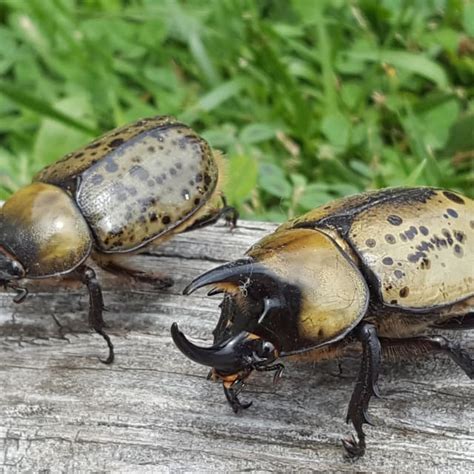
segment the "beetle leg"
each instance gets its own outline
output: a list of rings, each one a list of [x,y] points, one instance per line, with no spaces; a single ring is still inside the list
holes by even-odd
[[[368,417],[367,412],[369,402],[372,396],[379,397],[377,382],[381,361],[381,346],[374,326],[369,323],[362,323],[355,332],[355,336],[359,339],[362,344],[362,359],[358,378],[349,404],[346,422],[351,421],[357,433],[358,441],[353,435],[352,439],[343,439],[342,441],[347,453],[350,458],[356,458],[364,455],[365,449],[365,434],[361,426],[365,423],[371,424]]]
[[[434,335],[432,336],[422,336],[410,338],[397,339],[393,338],[381,338],[380,340],[384,351],[389,355],[395,356],[418,355],[430,352],[443,352],[450,356],[463,371],[472,379],[474,378],[474,359],[468,352],[460,347],[458,343],[454,343],[442,336]]]
[[[474,313],[471,312],[464,315],[458,316],[442,323],[431,326],[440,329],[459,330],[474,329]]]
[[[92,328],[105,339],[109,350],[109,354],[106,360],[98,359],[105,364],[111,364],[114,360],[114,348],[109,336],[108,336],[104,330],[105,325],[102,314],[104,307],[101,287],[96,277],[95,271],[91,268],[87,266],[83,266],[79,271],[79,273],[81,280],[87,287],[89,294],[89,323]]]
[[[269,366],[255,367],[255,370],[260,371],[274,371],[275,373],[273,379],[273,384],[276,384],[281,378],[282,377],[285,366],[280,363],[275,364]]]
[[[100,267],[109,272],[120,277],[120,276],[143,283],[150,284],[159,289],[167,288],[173,285],[173,281],[172,278],[158,272],[148,272],[132,268],[122,263],[122,259],[120,257],[109,255],[105,256],[101,255],[94,255],[94,259]]]
[[[233,207],[227,205],[227,201],[225,196],[221,196],[223,207],[210,210],[209,213],[199,218],[182,232],[186,232],[202,228],[215,223],[223,216],[227,224],[230,229],[234,229],[237,225],[237,221],[239,217],[238,211]]]
[[[6,289],[8,287],[12,289],[17,293],[15,297],[13,299],[14,303],[18,303],[17,304],[21,303],[25,300],[29,293],[28,289],[24,287],[20,287],[12,284],[8,282],[5,286]]]
[[[241,402],[238,398],[238,396],[246,384],[241,380],[237,380],[229,386],[225,383],[223,384],[224,390],[225,395],[228,402],[231,406],[234,412],[237,413],[242,410],[249,408],[252,404],[252,402]]]

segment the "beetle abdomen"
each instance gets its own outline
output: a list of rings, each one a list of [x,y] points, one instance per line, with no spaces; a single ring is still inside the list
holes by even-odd
[[[401,308],[421,310],[450,304],[466,299],[474,294],[474,201],[450,191],[432,190],[424,201],[417,200],[411,201],[389,200],[363,210],[353,219],[348,236],[349,241],[359,255],[378,288],[380,297],[384,304]]]

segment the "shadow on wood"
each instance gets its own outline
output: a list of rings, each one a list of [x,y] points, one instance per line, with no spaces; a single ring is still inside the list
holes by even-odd
[[[272,386],[271,377],[259,374],[252,378],[242,398],[254,400],[253,406],[237,417],[226,403],[220,386],[206,380],[207,369],[189,361],[173,346],[169,333],[172,322],[177,321],[186,333],[202,344],[211,341],[211,332],[217,320],[219,297],[207,298],[202,291],[185,298],[180,292],[192,278],[217,264],[240,257],[251,244],[275,227],[270,224],[243,221],[232,234],[221,224],[177,237],[148,256],[136,257],[142,267],[162,271],[174,278],[176,284],[168,290],[158,291],[143,285],[130,286],[128,282],[99,271],[108,310],[105,316],[116,350],[116,363],[111,366],[102,365],[96,357],[107,355],[103,339],[89,330],[86,319],[88,298],[84,287],[50,282],[31,285],[31,294],[21,306],[11,302],[11,294],[0,293],[0,387],[0,468],[9,472],[30,470],[79,471],[233,470],[351,470],[424,471],[439,469],[474,471],[474,436],[473,385],[451,360],[442,356],[385,364],[380,381],[381,400],[372,400],[369,414],[375,426],[366,428],[368,445],[367,455],[355,464],[344,460],[340,438],[352,432],[344,420],[358,366],[356,361],[343,361],[343,374],[339,375],[336,361],[315,366],[289,364],[280,385]],[[461,335],[469,348],[474,346],[472,333]]]

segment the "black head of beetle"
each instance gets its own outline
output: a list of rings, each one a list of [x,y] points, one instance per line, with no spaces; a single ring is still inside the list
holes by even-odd
[[[10,254],[4,250],[0,248],[0,284],[8,284],[9,282],[23,278],[25,274],[25,271],[22,264],[17,260]]]
[[[195,279],[183,292],[189,294],[204,286],[215,285],[214,289],[209,292],[210,295],[226,292],[221,305],[221,315],[214,333],[214,344],[209,347],[200,347],[190,342],[178,328],[177,323],[173,324],[171,331],[174,342],[184,355],[196,362],[212,367],[211,377],[223,381],[226,396],[235,412],[250,405],[239,403],[237,396],[243,386],[243,381],[254,371],[275,371],[274,382],[279,379],[284,368],[282,364],[274,363],[279,356],[287,352],[297,338],[291,323],[300,312],[301,292],[299,288],[284,281],[268,268],[251,258],[246,258],[224,265],[208,272]]]
[[[14,301],[18,303],[22,301],[28,294],[27,289],[16,285],[18,281],[25,277],[25,269],[21,262],[11,253],[2,247],[0,247],[0,286],[13,289],[18,293],[14,298]]]

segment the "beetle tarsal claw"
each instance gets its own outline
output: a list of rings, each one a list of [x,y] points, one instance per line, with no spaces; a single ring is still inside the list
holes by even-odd
[[[365,437],[360,437],[358,442],[353,435],[350,439],[342,439],[342,443],[346,451],[347,459],[355,460],[360,457],[364,455],[366,446],[365,441]]]
[[[244,387],[245,384],[242,380],[238,380],[230,387],[223,386],[225,395],[228,402],[231,406],[233,410],[237,415],[241,410],[249,408],[252,404],[252,401],[248,402],[241,402],[238,398],[238,396]]]

